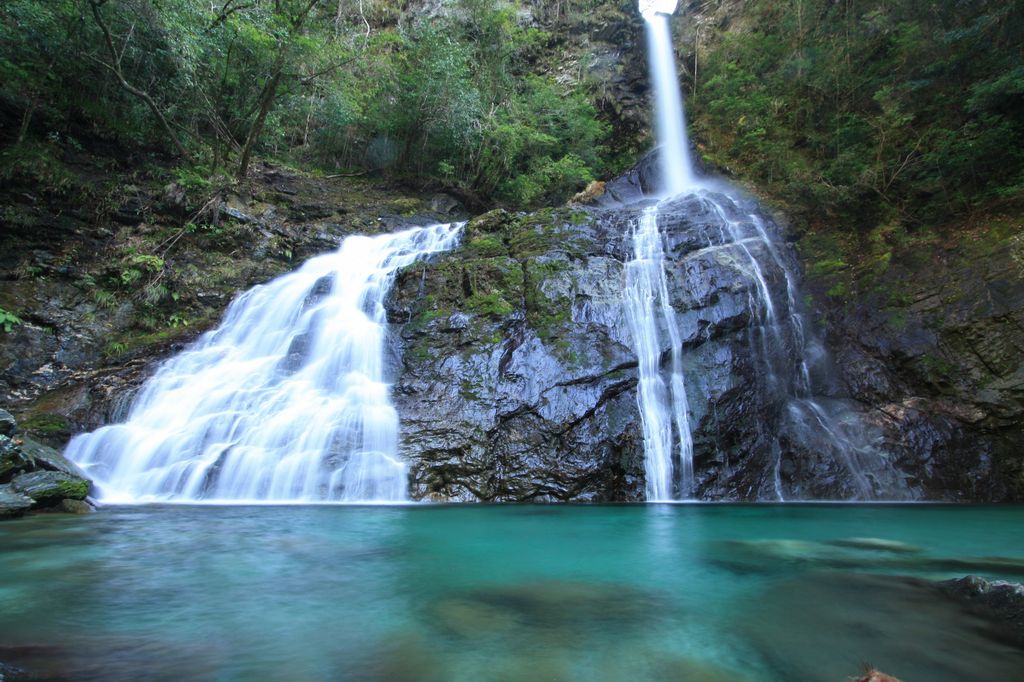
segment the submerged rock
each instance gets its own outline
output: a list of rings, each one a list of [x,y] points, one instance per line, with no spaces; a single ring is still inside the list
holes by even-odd
[[[830,541],[828,544],[840,547],[845,547],[854,549],[871,550],[900,554],[916,554],[924,551],[922,548],[897,541],[880,538],[870,538],[854,537]]]
[[[990,581],[975,575],[970,575],[963,578],[940,583],[943,590],[948,594],[967,603],[977,612],[1001,620],[1012,628],[1020,642],[1024,645],[1024,585],[1002,581]]]
[[[19,682],[37,679],[23,669],[0,662],[0,682]]]
[[[827,571],[810,573],[779,581],[774,581],[739,610],[730,626],[750,640],[780,678],[794,682],[846,679],[866,661],[905,680],[927,680],[931,682],[961,682],[965,680],[1016,680],[1024,662],[1024,649],[1006,646],[1004,626],[986,617],[965,611],[961,604],[948,597],[938,585],[926,580]]]
[[[500,585],[472,590],[440,599],[431,605],[429,612],[436,626],[463,637],[475,638],[521,630],[528,631],[583,631],[593,627],[613,626],[618,631],[649,624],[657,595],[628,586],[554,581],[513,585]]]
[[[948,557],[928,555],[921,549],[880,539],[855,539],[822,543],[810,541],[781,539],[723,540],[714,543],[710,558],[715,564],[737,572],[771,573],[788,572],[798,568],[808,570],[825,568],[851,570],[875,569],[895,573],[917,573],[942,572],[952,573],[981,572],[1010,576],[1024,576],[1024,558],[991,556],[983,557]]]

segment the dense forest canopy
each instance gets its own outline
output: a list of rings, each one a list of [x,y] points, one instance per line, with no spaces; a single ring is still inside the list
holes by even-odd
[[[1018,1],[962,0],[946,2],[923,0],[756,0],[744,3],[735,27],[713,37],[697,56],[697,72],[690,101],[695,126],[707,155],[722,166],[730,166],[813,221],[839,223],[847,228],[931,224],[1020,197],[1024,188],[1024,3]]]
[[[384,170],[403,177],[434,180],[490,200],[522,206],[560,199],[611,168],[605,142],[608,126],[599,120],[583,81],[558,82],[544,71],[544,51],[553,35],[518,20],[515,4],[490,0],[459,0],[440,15],[404,12],[406,3],[387,0],[11,0],[0,6],[0,107],[9,126],[3,173],[34,172],[51,181],[62,146],[79,144],[80,131],[105,135],[119,142],[174,153],[196,173],[212,174],[222,169],[242,178],[254,153],[278,156],[316,169]],[[545,15],[557,19],[558,2]]]
[[[521,207],[562,201],[593,179],[611,176],[636,159],[635,141],[614,135],[618,112],[601,105],[585,39],[568,48],[570,36],[586,32],[579,18],[601,11],[630,27],[623,34],[637,39],[623,50],[643,50],[634,0],[442,0],[8,0],[0,6],[0,118],[3,147],[0,176],[34,176],[53,188],[61,185],[61,155],[92,136],[174,156],[184,177],[244,176],[254,154],[325,172],[383,172],[400,179],[446,187],[487,203]],[[934,224],[1019,198],[1024,182],[1024,5],[1018,0],[886,0],[710,0],[684,6],[674,21],[690,52],[685,87],[694,135],[706,160],[751,181],[807,222],[841,224],[847,229]],[[568,79],[563,60],[574,50],[581,65]]]

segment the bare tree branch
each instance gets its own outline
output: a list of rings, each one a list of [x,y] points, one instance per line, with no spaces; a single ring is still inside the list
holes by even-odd
[[[253,2],[237,5],[233,5],[234,0],[226,0],[220,12],[207,29],[208,31],[227,21],[230,16],[235,13],[256,7],[259,3]]]
[[[168,121],[155,102],[149,94],[129,83],[123,73],[119,56],[114,44],[110,30],[103,18],[99,8],[105,4],[107,0],[89,0],[94,20],[102,31],[107,51],[111,59],[109,64],[95,57],[93,59],[107,68],[116,76],[123,89],[145,102],[152,112],[159,120],[177,150],[184,158],[189,159],[190,155],[181,143]]]
[[[308,75],[294,74],[289,74],[298,77],[303,85],[309,85],[311,82],[320,77],[328,74],[355,61],[358,57],[352,57],[330,65],[321,70]]]

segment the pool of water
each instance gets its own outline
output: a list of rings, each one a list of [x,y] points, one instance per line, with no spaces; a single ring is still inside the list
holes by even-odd
[[[1022,680],[1024,653],[1018,639],[945,597],[926,580],[976,575],[1024,581],[1024,507],[959,507],[916,505],[385,506],[158,506],[108,507],[87,517],[37,516],[0,524],[0,661],[32,671],[41,679],[260,680],[560,680],[843,681],[868,662],[907,681]]]

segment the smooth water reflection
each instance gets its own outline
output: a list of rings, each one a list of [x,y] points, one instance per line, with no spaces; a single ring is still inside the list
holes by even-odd
[[[1024,579],[1023,508],[1007,507],[803,505],[787,506],[652,505],[596,507],[115,507],[87,517],[42,516],[0,524],[0,661],[31,669],[45,679],[602,680],[845,680],[866,660],[906,680],[1017,680],[1024,664],[1020,643],[943,597],[927,583],[893,576],[948,578],[975,572],[991,578]]]

